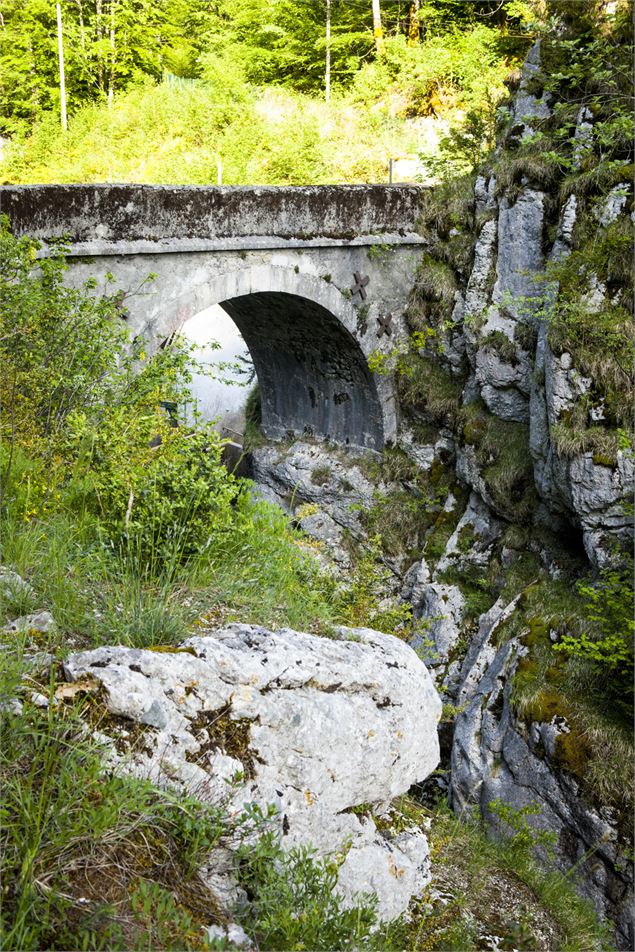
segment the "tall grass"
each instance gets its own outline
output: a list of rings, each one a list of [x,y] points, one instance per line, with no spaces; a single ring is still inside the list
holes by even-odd
[[[332,583],[321,573],[309,547],[280,509],[244,494],[239,503],[234,532],[228,532],[206,550],[181,562],[177,552],[172,560],[162,547],[162,559],[149,553],[144,561],[133,538],[119,551],[104,543],[93,519],[77,520],[64,509],[34,521],[8,517],[4,518],[0,561],[27,579],[31,590],[15,589],[0,595],[0,614],[5,622],[43,608],[54,614],[59,647],[90,647],[111,642],[137,647],[175,644],[187,636],[196,620],[204,627],[207,619],[238,619],[270,627],[323,628],[332,618]]]
[[[12,143],[0,168],[0,179],[7,183],[23,183],[124,181],[164,184],[217,184],[220,163],[223,184],[309,184],[387,181],[389,156],[417,150],[417,135],[405,120],[392,117],[387,107],[373,108],[346,100],[335,100],[330,106],[303,94],[272,87],[236,103],[217,102],[214,89],[202,83],[182,88],[165,84],[140,86],[116,98],[112,108],[93,104],[78,109],[70,119],[68,133],[62,134],[54,117],[45,115],[26,140]]]

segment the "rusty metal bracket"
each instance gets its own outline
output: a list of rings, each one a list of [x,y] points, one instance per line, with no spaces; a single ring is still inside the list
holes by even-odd
[[[381,317],[381,316],[377,318],[379,328],[377,332],[377,337],[380,338],[385,335],[390,337],[392,334],[392,329],[391,325],[392,319],[392,314],[388,313],[385,317]]]
[[[365,289],[370,280],[369,275],[363,276],[358,272],[354,272],[355,285],[350,290],[352,296],[359,293],[362,300],[366,300],[367,294]]]

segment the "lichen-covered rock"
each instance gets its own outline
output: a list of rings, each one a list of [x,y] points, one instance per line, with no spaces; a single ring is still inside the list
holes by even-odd
[[[490,279],[496,259],[497,226],[497,219],[493,218],[485,222],[476,241],[473,266],[462,305],[461,317],[465,323],[464,332],[469,343],[474,344],[474,336],[470,337],[472,323],[479,318],[487,305],[489,300]],[[453,320],[457,319],[453,313]]]
[[[628,195],[630,188],[629,183],[622,183],[615,186],[601,203],[597,211],[597,217],[601,226],[605,227],[617,220],[624,211],[628,201]]]
[[[459,479],[476,492],[489,508],[495,513],[504,515],[489,491],[477,458],[476,449],[472,446],[467,444],[457,448],[456,471]]]
[[[520,126],[520,138],[525,139],[535,131],[532,125],[532,120],[539,120],[548,118],[551,112],[547,96],[539,98],[530,91],[532,84],[540,74],[540,64],[541,60],[540,53],[541,43],[538,39],[530,49],[523,65],[520,86],[513,107],[513,117]]]
[[[418,636],[426,662],[431,665],[446,663],[460,636],[465,600],[460,588],[456,585],[431,582],[425,588],[423,596],[415,610],[415,614],[430,621],[424,636]]]
[[[621,948],[632,948],[633,936],[630,912],[633,893],[632,869],[620,852],[617,829],[609,812],[592,807],[582,795],[576,779],[557,767],[554,753],[557,734],[569,730],[563,718],[554,718],[550,724],[532,724],[530,731],[516,719],[511,701],[512,679],[518,659],[527,651],[517,638],[511,638],[497,648],[494,636],[496,631],[515,611],[518,599],[507,605],[499,601],[481,619],[478,635],[470,647],[453,692],[453,702],[462,709],[456,720],[452,746],[450,784],[452,807],[459,814],[477,805],[490,829],[496,834],[498,821],[487,806],[498,799],[518,811],[527,805],[540,810],[528,819],[537,829],[553,831],[557,836],[556,860],[565,873],[574,868],[579,889],[592,900],[598,911],[616,922]]]
[[[498,224],[498,247],[496,279],[492,294],[493,302],[504,306],[508,314],[516,320],[522,319],[528,306],[528,299],[534,299],[538,292],[535,276],[543,267],[542,237],[545,201],[545,193],[526,186],[513,204],[504,196],[500,202]]]
[[[468,504],[451,536],[446,544],[446,548],[435,569],[435,578],[450,569],[464,569],[467,565],[483,567],[487,565],[491,557],[493,544],[500,535],[502,524],[477,493],[473,492],[470,496]]]
[[[430,774],[440,759],[436,728],[442,706],[426,668],[411,649],[397,638],[366,629],[342,630],[338,639],[325,639],[285,629],[275,632],[240,624],[189,639],[171,653],[110,646],[70,656],[64,667],[70,681],[90,676],[102,684],[107,710],[142,733],[123,761],[124,767],[161,784],[179,784],[197,796],[225,802],[230,813],[240,814],[246,802],[275,805],[282,845],[312,844],[321,854],[344,853],[338,885],[349,902],[361,891],[375,892],[381,918],[395,917],[406,909],[411,898],[421,893],[429,879],[427,845],[420,830],[394,835],[378,830],[371,815],[355,815],[354,808],[364,806],[379,812],[393,799]],[[217,863],[209,879],[221,896],[229,881]]]
[[[315,553],[325,568],[334,563],[341,569],[350,569],[351,563],[350,554],[345,543],[345,533],[351,533],[354,538],[362,535],[360,511],[373,505],[373,497],[378,485],[367,477],[360,466],[361,458],[346,458],[337,450],[320,444],[298,441],[289,446],[267,445],[254,449],[250,455],[252,475],[257,484],[257,495],[282,507],[312,539],[316,540],[323,549],[323,557]]]
[[[23,616],[13,619],[5,628],[6,632],[31,632],[46,633],[52,631],[55,626],[55,622],[51,613],[47,611],[42,611]]]
[[[412,604],[415,618],[428,621],[424,632],[415,637],[414,645],[429,666],[432,674],[438,678],[438,669],[447,669],[461,636],[465,613],[465,598],[460,585],[447,580],[447,572],[453,578],[473,569],[481,569],[487,566],[492,556],[492,549],[501,532],[501,522],[476,493],[472,493],[467,506],[446,544],[445,549],[432,572],[424,559],[412,565],[405,576],[401,596]]]
[[[545,390],[549,424],[553,426],[565,412],[570,411],[578,400],[590,391],[592,385],[591,378],[583,376],[573,365],[572,357],[569,353],[565,352],[558,357],[554,355],[548,343],[545,349]]]
[[[572,460],[569,467],[569,483],[573,510],[582,528],[585,549],[591,562],[600,567],[610,561],[612,543],[618,539],[627,546],[632,536],[633,519],[630,504],[635,484],[635,461],[631,454],[619,450],[615,466],[596,463],[592,453],[585,453]]]
[[[474,188],[475,206],[476,214],[479,215],[496,209],[497,205],[495,194],[496,182],[494,175],[487,177],[483,175],[478,175],[475,182]]]
[[[436,456],[435,446],[431,444],[420,444],[416,439],[410,430],[405,427],[400,430],[399,443],[400,446],[412,461],[416,463],[418,469],[425,473],[429,472],[435,460]]]
[[[315,504],[328,513],[332,520],[341,527],[356,530],[359,526],[359,505],[370,505],[376,486],[362,471],[359,465],[335,452],[329,452],[328,447],[299,441],[288,447],[268,445],[254,449],[251,454],[252,475],[260,487],[264,487],[290,514],[307,502]]]
[[[21,596],[30,596],[34,595],[33,589],[17,572],[0,565],[0,595],[5,598],[15,598]]]

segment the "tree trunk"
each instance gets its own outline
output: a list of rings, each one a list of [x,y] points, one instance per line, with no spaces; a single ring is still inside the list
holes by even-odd
[[[115,68],[115,0],[111,0],[110,9],[110,44],[111,52],[110,56],[109,73],[108,98],[108,106],[111,107],[113,102],[114,96]]]
[[[373,30],[377,55],[383,57],[385,53],[385,47],[381,19],[380,4],[380,0],[372,0]]]
[[[331,62],[331,0],[326,0],[326,52],[325,75],[325,97],[327,104],[330,100],[330,84]]]
[[[80,40],[81,46],[83,51],[85,51],[85,28],[83,16],[83,8],[81,0],[76,0],[78,8],[79,17],[80,33]]]
[[[100,47],[97,53],[97,78],[98,88],[101,94],[105,91],[104,72],[104,59]],[[102,4],[102,0],[96,0],[96,36],[99,45],[103,35]]]
[[[412,0],[409,13],[408,46],[416,46],[419,44],[420,36],[420,23],[419,18],[420,0]]]

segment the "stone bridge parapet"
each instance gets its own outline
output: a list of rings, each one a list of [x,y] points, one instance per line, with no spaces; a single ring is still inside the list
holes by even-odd
[[[0,212],[9,215],[15,235],[27,234],[44,242],[65,237],[71,255],[214,250],[323,246],[333,244],[420,244],[417,225],[422,188],[417,186],[344,185],[340,186],[260,187],[215,187],[106,184],[102,185],[41,185],[0,187]]]

